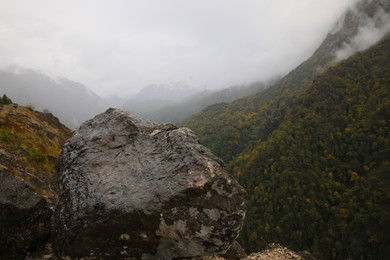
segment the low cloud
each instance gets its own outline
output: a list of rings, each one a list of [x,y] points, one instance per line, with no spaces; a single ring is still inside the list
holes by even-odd
[[[368,48],[377,42],[385,36],[385,35],[390,33],[390,14],[381,8],[371,17],[367,16],[363,17],[363,21],[358,29],[357,33],[349,42],[345,43],[342,48],[336,51],[335,56],[335,60],[338,61],[344,60],[354,54],[354,53],[362,51]]]
[[[142,88],[151,84],[161,84],[183,80],[192,86],[213,89],[267,79],[274,75],[286,73],[310,56],[319,45],[334,22],[355,0],[247,0],[243,1],[229,0],[145,0],[141,1],[129,0],[108,1],[104,0],[69,0],[65,1],[43,0],[22,0],[14,1],[0,0],[0,66],[14,65],[41,71],[51,76],[65,77],[82,83],[104,97],[114,94],[124,96],[136,93]]]

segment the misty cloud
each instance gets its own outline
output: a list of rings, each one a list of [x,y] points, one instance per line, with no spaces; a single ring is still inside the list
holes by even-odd
[[[111,94],[126,95],[138,92],[142,87],[152,84],[162,84],[170,82],[185,81],[191,86],[212,89],[266,79],[276,74],[286,73],[309,56],[323,39],[335,21],[354,0],[248,0],[244,1],[224,0],[144,0],[140,1],[128,0],[109,1],[101,0],[71,0],[67,1],[51,0],[22,0],[16,1],[0,0],[0,66],[5,67],[14,65],[41,71],[51,76],[66,77],[84,84],[99,94],[106,96]]]
[[[335,53],[335,57],[336,61],[340,61],[349,57],[355,53],[366,49],[375,43],[382,38],[386,34],[390,33],[390,14],[386,12],[382,9],[381,9],[371,17],[365,16],[364,19],[363,26],[359,27],[356,36],[353,37],[350,42],[344,44],[344,46]]]

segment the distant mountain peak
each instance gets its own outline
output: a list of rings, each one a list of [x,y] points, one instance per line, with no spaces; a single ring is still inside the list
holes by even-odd
[[[81,123],[107,108],[108,104],[85,86],[81,84],[71,80],[63,78],[55,78],[33,70],[14,66],[3,69],[0,69],[0,83],[3,92],[15,102],[22,105],[31,105],[40,110],[46,109],[52,111],[63,123],[72,128],[78,127]]]
[[[161,100],[178,101],[182,100],[187,97],[194,94],[199,91],[190,86],[187,82],[183,81],[178,81],[176,82],[167,83],[159,84],[155,84],[149,85],[145,87],[136,95],[135,99],[140,101],[151,100]]]

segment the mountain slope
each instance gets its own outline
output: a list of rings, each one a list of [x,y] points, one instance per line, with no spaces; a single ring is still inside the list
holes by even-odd
[[[152,95],[148,96],[141,92],[138,96],[127,101],[122,107],[123,109],[143,118],[162,123],[172,123],[179,125],[187,118],[208,106],[216,103],[225,102],[231,102],[240,98],[251,95],[265,88],[265,83],[257,82],[246,86],[236,86],[216,91],[204,91],[195,93],[189,89],[187,95],[182,94],[187,89],[185,88],[178,89],[177,98],[169,99],[165,97],[172,95],[172,92],[176,91],[174,88],[167,92],[155,93],[151,92]],[[160,90],[164,90],[161,87]]]
[[[154,116],[157,114],[163,109],[181,102],[185,99],[199,92],[197,90],[191,87],[185,81],[181,81],[164,84],[156,85],[150,85],[145,87],[136,95],[127,100],[121,108],[132,113],[140,117],[158,122],[166,122],[158,116]]]
[[[260,82],[256,82],[251,84],[247,86],[235,87],[228,88],[217,91],[209,92],[211,91],[205,91],[191,96],[179,103],[164,107],[158,110],[151,111],[148,115],[149,119],[159,122],[168,122],[180,125],[186,119],[192,115],[213,104],[224,102],[231,102],[238,99],[248,96],[260,91],[265,88],[265,84]]]
[[[90,91],[84,86],[78,83],[66,79],[62,79],[57,82],[43,74],[29,70],[20,69],[18,72],[0,71],[0,82],[1,90],[9,96],[15,103],[26,105],[30,104],[39,110],[49,110],[57,116],[69,127],[74,128],[86,120],[105,110],[108,106],[102,99]]]
[[[354,46],[366,28],[388,32],[389,23],[390,1],[359,1],[356,8],[347,13],[337,28],[331,32],[313,56],[290,73],[277,84],[256,95],[227,104],[212,105],[184,124],[193,129],[204,143],[227,162],[231,170],[251,195],[246,223],[240,241],[248,251],[260,250],[271,242],[279,242],[295,250],[307,249],[322,259],[388,259],[390,255],[390,225],[389,140],[389,112],[390,58],[389,35],[377,46],[336,65],[340,52]],[[360,46],[355,49],[361,51]]]
[[[227,161],[231,160],[240,153],[257,144],[260,140],[264,140],[276,129],[284,115],[287,108],[295,103],[296,96],[303,92],[312,81],[328,67],[336,61],[338,51],[342,50],[361,34],[362,28],[366,28],[366,24],[374,24],[372,28],[378,28],[383,33],[389,29],[390,5],[388,1],[382,0],[365,0],[359,2],[357,6],[347,12],[340,20],[338,24],[328,35],[313,55],[276,84],[257,94],[235,101],[230,104],[219,104],[205,109],[183,123],[194,130],[206,146],[213,150],[217,155]]]
[[[355,56],[328,70],[296,98],[295,103],[287,109],[279,125],[265,140],[261,141],[249,151],[242,153],[230,163],[231,169],[251,195],[245,228],[241,240],[249,250],[257,250],[272,242],[279,242],[296,250],[308,249],[320,258],[329,259],[359,259],[388,259],[390,255],[390,190],[390,149],[390,88],[390,37],[374,48]]]
[[[71,131],[59,122],[59,120],[50,113],[43,113],[34,111],[30,108],[12,104],[10,105],[0,105],[0,168],[5,168],[14,175],[21,178],[43,196],[52,200],[56,197],[57,178],[56,174],[56,161],[62,150],[62,146],[66,140],[70,137]]]

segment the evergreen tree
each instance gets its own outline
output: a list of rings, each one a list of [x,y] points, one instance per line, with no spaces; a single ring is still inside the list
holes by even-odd
[[[2,98],[1,96],[0,99],[0,105],[6,105],[11,104],[13,103],[11,99],[9,97],[8,98],[6,94],[3,94]]]

